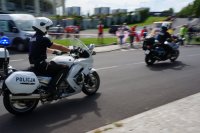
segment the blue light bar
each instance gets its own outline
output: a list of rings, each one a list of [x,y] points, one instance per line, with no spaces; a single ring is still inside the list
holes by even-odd
[[[0,45],[2,46],[6,46],[10,45],[10,41],[8,37],[4,36],[0,38]]]

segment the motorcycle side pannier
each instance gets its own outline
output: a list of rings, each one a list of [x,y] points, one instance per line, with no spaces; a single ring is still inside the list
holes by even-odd
[[[39,82],[36,76],[33,72],[23,71],[15,71],[17,72],[13,72],[5,81],[5,83],[7,87],[13,95],[14,94],[30,94],[34,92],[39,86]]]
[[[152,38],[145,38],[144,42],[143,43],[143,48],[142,46],[143,50],[147,50],[147,46],[153,47],[151,46],[153,46],[155,42],[155,38],[151,37]]]

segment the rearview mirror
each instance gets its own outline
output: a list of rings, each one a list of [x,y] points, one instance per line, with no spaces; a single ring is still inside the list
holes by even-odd
[[[95,44],[91,44],[88,46],[89,50],[93,50],[95,46]]]

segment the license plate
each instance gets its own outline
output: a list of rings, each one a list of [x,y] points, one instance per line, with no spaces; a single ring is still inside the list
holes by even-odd
[[[149,54],[150,52],[151,51],[147,50],[146,49],[145,54]]]

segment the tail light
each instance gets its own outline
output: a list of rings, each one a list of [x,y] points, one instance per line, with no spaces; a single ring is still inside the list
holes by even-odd
[[[152,47],[149,45],[147,45],[147,49],[150,49]]]

